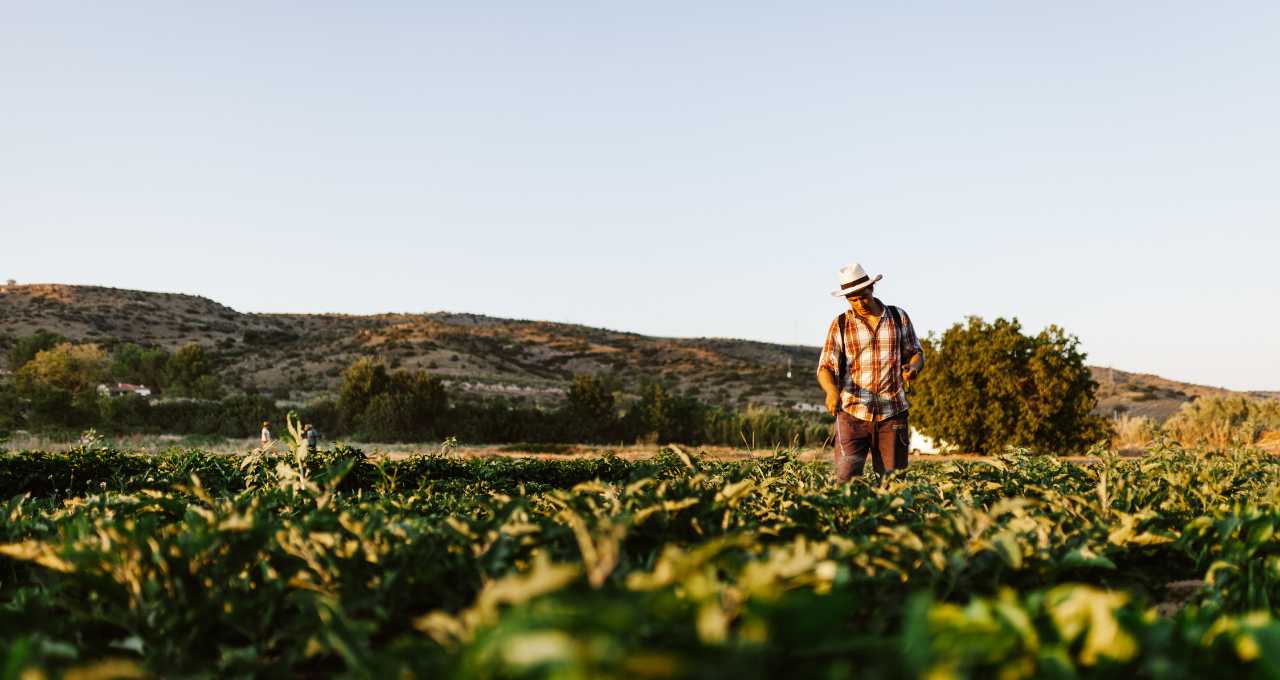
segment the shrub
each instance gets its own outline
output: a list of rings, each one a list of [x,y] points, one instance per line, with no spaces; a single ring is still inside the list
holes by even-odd
[[[28,398],[28,412],[26,418],[27,425],[33,429],[80,429],[94,425],[98,419],[96,396],[92,393],[86,392],[75,394],[66,390],[40,385],[28,390],[24,393]]]
[[[971,316],[966,324],[956,323],[938,339],[932,335],[923,342],[927,363],[911,398],[913,421],[922,433],[969,451],[988,452],[1011,446],[1036,448],[1048,451],[1078,451],[1109,435],[1107,421],[1091,413],[1095,405],[1097,384],[1092,380],[1077,339],[1052,325],[1034,337],[1023,334],[1018,320],[997,319],[990,324]]]
[[[617,429],[617,417],[613,382],[602,377],[591,375],[575,375],[567,395],[567,401],[562,415],[563,425],[572,438],[582,441],[597,441],[606,440],[613,436]]]
[[[399,440],[419,440],[434,437],[448,408],[447,397],[442,382],[423,371],[398,371],[390,374],[382,363],[368,358],[360,358],[347,371],[339,394],[338,411],[344,430],[384,441]]]
[[[703,440],[706,407],[691,396],[674,393],[659,383],[649,383],[641,387],[639,401],[632,406],[624,420],[624,429],[628,436],[636,439],[656,437],[657,443],[679,442],[687,444],[701,444]]]
[[[185,400],[164,401],[151,404],[151,421],[158,431],[186,434],[218,434],[221,429],[222,410],[220,403],[216,401],[183,399]]]
[[[103,398],[99,400],[99,426],[107,430],[118,433],[130,433],[148,431],[153,429],[153,424],[150,404],[147,398],[138,395],[130,394],[117,397]]]
[[[12,430],[19,429],[23,423],[23,406],[22,401],[12,386],[6,383],[0,383],[0,434],[6,433]]]
[[[1114,416],[1112,423],[1113,436],[1111,441],[1113,448],[1126,449],[1144,449],[1157,438],[1161,428],[1153,419],[1143,416],[1133,416],[1125,414]]]
[[[354,431],[374,396],[386,392],[390,384],[390,378],[384,364],[371,358],[361,356],[346,371],[339,391],[338,406],[342,427],[346,431]]]
[[[220,415],[217,433],[227,437],[243,437],[258,432],[263,421],[279,421],[279,411],[271,399],[259,396],[237,395],[225,399],[220,402]]]
[[[1234,445],[1253,445],[1264,431],[1280,429],[1280,402],[1255,400],[1240,396],[1227,397],[1207,397],[1183,404],[1179,412],[1173,415],[1164,425],[1163,430],[1186,447],[1205,446],[1223,448]]]

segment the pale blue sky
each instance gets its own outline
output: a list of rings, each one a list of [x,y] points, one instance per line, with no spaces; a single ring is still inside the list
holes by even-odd
[[[1280,248],[1280,2],[541,3],[63,2],[4,2],[0,16],[0,277],[202,294],[243,311],[351,312],[448,310],[574,322],[657,335],[737,337],[813,345],[843,303],[829,297],[839,266],[855,259],[884,276],[879,295],[909,310],[921,330],[941,330],[968,315],[1019,317],[1030,331],[1055,322],[1080,337],[1092,363],[1238,389],[1280,389],[1280,286],[1275,265]]]

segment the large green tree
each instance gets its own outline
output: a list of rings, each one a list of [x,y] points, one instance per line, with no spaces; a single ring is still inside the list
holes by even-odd
[[[999,318],[990,323],[972,316],[964,323],[956,323],[939,337],[931,336],[923,342],[927,364],[910,397],[913,424],[923,433],[969,452],[994,453],[1008,446],[1026,447],[1049,453],[1079,451],[1108,436],[1108,423],[1094,413],[1097,385],[1092,379],[1077,339],[1053,324],[1035,336],[1025,335],[1018,320]]]

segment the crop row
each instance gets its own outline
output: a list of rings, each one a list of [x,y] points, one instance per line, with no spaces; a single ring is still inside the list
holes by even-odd
[[[168,676],[322,674],[470,677],[906,677],[936,675],[1195,677],[1234,671],[1264,675],[1280,667],[1280,624],[1272,618],[1280,593],[1280,506],[1276,505],[1280,463],[1244,453],[1206,458],[1178,450],[1085,466],[1017,455],[976,462],[919,465],[881,485],[872,480],[837,486],[822,463],[803,463],[784,453],[743,463],[716,463],[671,448],[654,460],[479,461],[427,455],[389,463],[343,448],[299,461],[286,456],[217,457],[195,452],[149,459],[109,450],[10,454],[0,461],[0,484],[7,496],[0,537],[0,631],[11,668],[67,669],[111,660]]]

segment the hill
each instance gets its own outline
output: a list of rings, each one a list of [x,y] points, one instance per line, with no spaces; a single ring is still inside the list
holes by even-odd
[[[811,374],[819,348],[719,338],[664,338],[563,323],[506,319],[463,313],[385,314],[362,316],[335,314],[246,314],[203,297],[90,286],[34,284],[0,287],[0,346],[39,330],[54,331],[73,340],[98,342],[106,347],[122,341],[173,349],[194,341],[216,352],[222,380],[231,388],[264,391],[299,400],[338,388],[343,370],[361,355],[380,355],[391,368],[423,369],[446,380],[456,395],[502,395],[544,403],[558,401],[575,373],[606,372],[616,376],[625,391],[650,378],[664,380],[709,402],[737,406],[752,404],[783,406],[816,405],[820,396]],[[1163,419],[1189,399],[1214,394],[1236,394],[1230,390],[1182,383],[1151,375],[1094,367],[1102,413],[1124,412]]]
[[[1091,366],[1092,376],[1099,383],[1097,411],[1109,415],[1124,413],[1134,416],[1146,416],[1161,422],[1177,411],[1182,404],[1197,398],[1212,396],[1243,396],[1255,398],[1280,398],[1280,392],[1238,392],[1222,388],[1179,382],[1151,374],[1126,372],[1117,369]]]
[[[361,316],[334,314],[244,314],[203,297],[89,286],[35,284],[0,287],[0,344],[45,329],[75,340],[97,342],[105,346],[124,341],[171,349],[196,341],[217,353],[223,382],[234,388],[289,393],[295,399],[337,389],[342,371],[361,355],[381,356],[391,368],[423,369],[448,381],[455,392],[479,395],[504,395],[537,401],[557,401],[575,373],[610,372],[628,389],[648,378],[662,379],[712,402],[787,405],[814,402],[817,389],[810,375],[818,348],[712,338],[684,339],[663,338],[562,323],[505,319],[462,313],[388,314]],[[788,358],[794,366],[793,378],[787,379]]]

